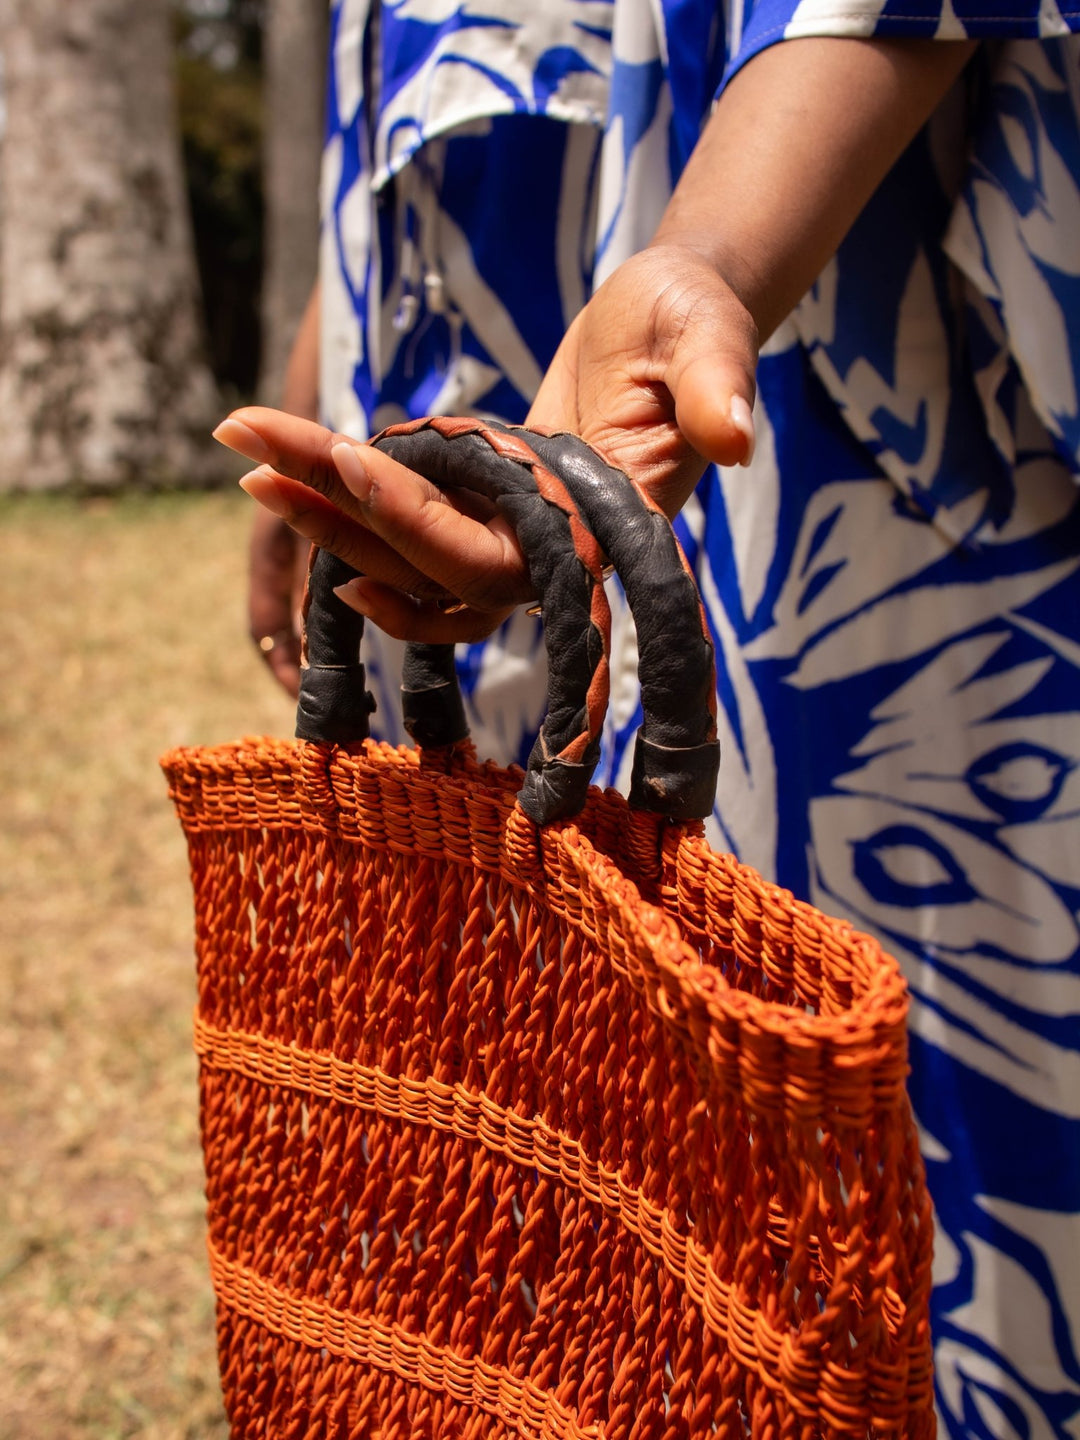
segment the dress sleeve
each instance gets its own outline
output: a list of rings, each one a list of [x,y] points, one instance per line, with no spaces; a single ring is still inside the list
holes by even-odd
[[[860,38],[1013,39],[1045,39],[1067,35],[1080,30],[1080,8],[1072,8],[1076,0],[1068,0],[1061,9],[1054,0],[951,0],[755,0],[748,0],[736,33],[732,35],[722,86],[755,54],[782,39],[815,36]]]
[[[858,0],[761,0],[749,14],[739,43],[730,53],[725,79],[770,43],[795,36],[996,35],[1000,43],[985,47],[876,191],[822,274],[792,314],[791,328],[824,390],[855,436],[904,496],[958,546],[998,544],[1008,537],[1021,490],[1043,483],[1059,503],[1061,470],[1080,479],[1080,89],[1075,80],[1080,52],[1079,15],[1003,2],[996,18],[983,6],[961,17],[952,9],[926,19],[927,6],[886,7],[872,16]]]

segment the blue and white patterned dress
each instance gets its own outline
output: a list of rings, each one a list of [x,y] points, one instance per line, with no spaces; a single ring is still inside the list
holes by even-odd
[[[703,592],[717,647],[723,760],[712,838],[784,885],[879,936],[904,964],[912,989],[913,1090],[938,1222],[934,1316],[938,1396],[944,1434],[975,1437],[1080,1438],[1080,490],[1080,41],[1080,15],[1048,0],[759,0],[514,0],[342,0],[334,7],[323,235],[323,394],[326,421],[358,436],[408,415],[477,412],[520,421],[560,337],[596,282],[648,240],[715,94],[732,72],[764,46],[794,35],[974,36],[993,40],[879,190],[833,261],[760,359],[757,451],[751,470],[710,470],[677,523]],[[537,623],[520,613],[490,642],[461,652],[461,670],[481,751],[505,760],[526,755],[544,703]],[[623,778],[637,716],[632,631],[618,607],[612,704],[601,781]],[[392,645],[372,657],[385,733],[396,738]]]

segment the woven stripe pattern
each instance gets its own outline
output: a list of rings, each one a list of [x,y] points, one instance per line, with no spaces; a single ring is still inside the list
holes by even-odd
[[[538,830],[513,803],[522,774],[476,763],[468,746],[423,757],[370,742],[347,748],[254,739],[235,746],[172,752],[162,760],[189,845],[195,897],[199,996],[196,1020],[213,1278],[224,1394],[234,1436],[403,1440],[700,1440],[704,1437],[933,1436],[929,1329],[931,1214],[906,1093],[905,987],[897,967],[876,945],[707,848],[698,825],[669,826],[593,789],[578,819]]]

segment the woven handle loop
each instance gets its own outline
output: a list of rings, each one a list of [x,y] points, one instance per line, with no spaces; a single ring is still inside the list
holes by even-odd
[[[713,649],[694,581],[667,518],[624,473],[605,463],[585,442],[569,434],[547,435],[475,420],[438,417],[390,427],[372,440],[373,445],[443,489],[466,489],[490,499],[515,528],[543,614],[549,678],[548,712],[530,757],[519,803],[530,819],[542,825],[580,811],[597,761],[608,696],[610,612],[602,584],[608,558],[621,580],[637,628],[643,719],[636,745],[629,803],[676,821],[704,817],[712,808],[718,766]],[[312,564],[306,611],[306,667],[302,673],[297,735],[302,739],[347,743],[367,737],[372,702],[364,689],[364,673],[358,657],[363,620],[331,592],[357,572],[321,551]],[[422,748],[451,744],[465,737],[468,728],[455,676],[452,646],[424,645],[407,648],[402,689],[405,727]]]

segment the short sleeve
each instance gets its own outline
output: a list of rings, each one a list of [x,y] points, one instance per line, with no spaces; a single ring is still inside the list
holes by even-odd
[[[1045,39],[1063,36],[1080,30],[1080,7],[1072,0],[1060,7],[1054,0],[956,0],[756,0],[748,0],[738,33],[732,34],[728,62],[720,89],[753,56],[779,40],[815,36],[859,38],[916,38],[950,40],[971,39]]]

